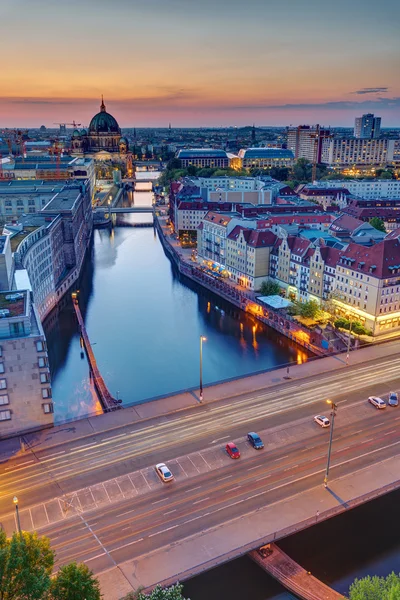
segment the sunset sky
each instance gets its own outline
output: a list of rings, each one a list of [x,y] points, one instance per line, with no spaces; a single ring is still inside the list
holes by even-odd
[[[307,123],[352,126],[356,115],[371,111],[383,117],[383,126],[400,126],[400,1],[388,0],[380,4],[367,0],[126,0],[0,0],[2,62],[0,73],[0,126],[52,126],[53,122],[75,121],[87,125],[99,108],[102,92],[109,112],[116,117],[121,126],[173,126],[279,125]]]

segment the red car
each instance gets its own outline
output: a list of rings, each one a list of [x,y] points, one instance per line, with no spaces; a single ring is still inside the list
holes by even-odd
[[[240,452],[236,445],[234,443],[230,442],[227,444],[226,445],[226,450],[228,454],[232,459],[236,459],[240,458]]]

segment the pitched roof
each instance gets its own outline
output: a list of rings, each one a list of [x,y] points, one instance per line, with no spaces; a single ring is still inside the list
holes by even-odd
[[[341,214],[338,218],[333,221],[329,228],[331,230],[334,232],[347,232],[351,233],[355,231],[359,226],[364,224],[364,222],[348,214]]]
[[[324,261],[326,266],[332,267],[336,267],[337,263],[338,263],[343,252],[339,249],[328,246],[321,246],[320,251],[322,258]]]
[[[231,220],[232,216],[223,213],[213,212],[215,211],[210,211],[205,215],[204,220],[209,221],[222,226],[226,226]]]
[[[385,239],[371,247],[367,247],[354,243],[350,243],[348,247],[341,254],[340,264],[345,265],[356,271],[364,273],[371,273],[374,277],[381,278],[389,278],[400,272],[400,240],[398,239]]]
[[[248,244],[253,247],[260,247],[273,246],[275,242],[277,236],[270,230],[250,230],[250,235],[248,240]]]
[[[293,254],[302,255],[306,253],[306,252],[309,248],[311,244],[310,240],[309,239],[301,238],[296,236],[296,237],[292,238],[295,240],[291,246],[291,250]]]

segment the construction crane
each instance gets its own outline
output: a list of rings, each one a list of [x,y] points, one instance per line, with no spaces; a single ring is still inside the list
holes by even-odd
[[[313,136],[314,140],[313,158],[312,173],[312,184],[317,178],[317,177],[318,154],[320,133],[320,126],[318,123],[316,126],[316,132]]]
[[[75,127],[74,128],[80,127],[81,125],[81,123],[77,123],[74,121],[70,123],[66,122],[62,123],[52,123],[64,127],[68,125]]]

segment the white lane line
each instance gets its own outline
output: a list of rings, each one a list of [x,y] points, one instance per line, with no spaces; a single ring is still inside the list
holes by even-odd
[[[85,559],[85,562],[90,562],[88,561],[94,560],[106,554],[105,552],[102,553],[97,555],[91,558],[87,559]]]
[[[122,528],[121,532],[122,531],[124,531],[129,529],[130,531],[131,527],[132,526],[127,526],[129,527]]]
[[[95,445],[99,444],[98,443],[97,441],[93,441],[95,442],[88,443],[84,445],[76,446],[78,447],[74,448],[73,452],[75,452],[87,447]]]
[[[260,465],[256,465],[258,466],[254,466],[247,469],[249,471],[254,470],[260,468]]]
[[[168,528],[166,528],[158,532],[153,533],[148,536],[149,538],[152,537],[165,533],[165,532],[173,529],[179,526],[177,525],[175,525]]]
[[[14,465],[9,467],[5,467],[5,470],[15,470],[25,465],[30,464],[34,462],[34,459],[31,459],[31,460],[23,462],[24,463],[19,463],[18,465]]]
[[[116,439],[123,437],[129,434],[126,433],[124,433],[114,436],[102,439],[101,438],[101,442],[105,442]]]
[[[45,459],[47,459],[64,454],[65,454],[66,451],[64,450],[49,455],[45,455],[44,458]],[[39,458],[40,462],[44,462],[42,461],[44,460],[40,459]]]
[[[179,465],[183,472],[186,477],[188,478],[188,475],[183,467],[179,461],[180,460],[176,460],[177,464]]]
[[[387,435],[390,435],[397,432],[397,430],[392,430],[392,431],[384,433],[385,437]]]
[[[177,511],[177,509],[173,509],[173,510],[168,511],[164,513],[165,516],[173,513]]]
[[[286,456],[280,457],[280,460],[282,460],[289,457],[289,455],[284,455]]]
[[[239,485],[237,486],[236,486],[225,491],[225,493],[230,493],[230,492],[240,488],[242,487]]]
[[[193,502],[193,505],[200,503],[201,503],[210,499],[210,497],[206,497],[206,498],[199,500],[195,502]]]
[[[202,518],[203,516],[204,515],[200,515],[198,516],[193,518],[185,521],[184,524],[189,523],[198,519]]]
[[[152,501],[152,505],[153,505],[166,501],[164,500],[168,500],[168,496],[167,498],[163,498],[157,501],[153,502]]]
[[[185,490],[185,493],[188,493],[196,490],[201,488],[203,486],[196,486],[198,487],[187,489],[189,490]]]
[[[144,538],[140,538],[140,539],[134,541],[123,545],[116,548],[110,550],[110,553],[112,553],[121,549],[137,543],[143,541]]]
[[[137,509],[132,509],[123,513],[117,514],[116,517],[121,517],[131,513],[135,511]]]
[[[361,430],[359,430],[355,432],[353,432],[353,435],[355,435],[359,433],[362,433],[363,432],[362,428]]]
[[[266,493],[267,493],[268,490],[265,490],[263,491],[253,495],[250,496],[246,499],[251,499],[257,497]]]
[[[261,477],[257,479],[256,480],[256,481],[260,481],[262,480],[270,477],[270,475],[266,475],[266,476]]]
[[[212,444],[216,443],[220,441],[222,441],[229,438],[230,436],[231,435],[227,435],[223,437],[221,437],[216,439],[211,442]]]
[[[200,451],[199,454],[202,458],[206,464],[209,469],[212,470],[212,468],[204,457],[201,453]]]
[[[226,476],[221,478],[216,481],[221,481],[225,480],[229,478],[231,478],[234,476],[232,475],[228,475]]]
[[[199,469],[197,467],[193,462],[190,457],[191,456],[187,456],[188,460],[190,461],[197,471],[199,473],[200,473]]]

